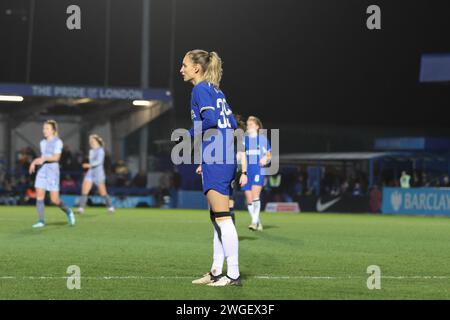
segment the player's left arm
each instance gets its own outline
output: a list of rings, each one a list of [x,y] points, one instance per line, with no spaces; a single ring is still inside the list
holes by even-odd
[[[270,144],[268,140],[265,137],[261,136],[261,142],[260,147],[262,148],[263,152],[263,156],[260,160],[260,166],[264,166],[270,161],[272,156]]]
[[[89,168],[94,168],[103,164],[105,155],[104,151],[101,148],[98,152],[97,156],[95,160],[89,163]]]
[[[272,153],[271,155],[271,151],[269,151],[261,158],[260,162],[261,166],[265,166],[271,159]]]

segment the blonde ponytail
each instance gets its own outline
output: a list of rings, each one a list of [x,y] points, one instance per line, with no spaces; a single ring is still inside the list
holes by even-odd
[[[213,51],[214,52],[210,52],[209,57],[210,57],[210,61],[204,74],[204,78],[206,81],[211,83],[218,88],[220,86],[220,82],[222,77],[223,70],[222,69],[222,61],[218,54],[217,53]]]

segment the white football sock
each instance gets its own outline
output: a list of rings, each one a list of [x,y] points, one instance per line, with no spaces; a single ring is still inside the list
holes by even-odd
[[[214,227],[213,250],[214,248],[213,255],[213,263],[211,269],[211,273],[215,276],[222,274],[223,265],[225,257],[222,244],[220,240],[217,232]]]
[[[253,224],[254,217],[253,219],[254,216],[253,203],[249,203],[251,204],[247,204],[249,215],[250,213],[251,220]]]
[[[221,231],[222,244],[225,256],[227,259],[227,276],[233,279],[237,279],[240,275],[239,271],[238,258],[238,248],[239,244],[237,232],[234,224],[232,219],[225,219],[220,221],[216,221]]]
[[[253,218],[252,222],[253,224],[257,224],[260,223],[260,217],[259,219],[260,212],[260,208],[261,204],[259,199],[255,199],[257,200],[253,200]]]

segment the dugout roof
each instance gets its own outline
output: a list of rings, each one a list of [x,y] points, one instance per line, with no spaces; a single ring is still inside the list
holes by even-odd
[[[6,143],[6,149],[9,154],[10,163],[14,163],[14,138],[11,133],[23,124],[43,116],[65,116],[70,117],[70,121],[77,124],[76,130],[82,135],[81,144],[87,142],[87,134],[90,128],[107,123],[111,125],[112,152],[114,157],[118,159],[123,157],[123,148],[124,140],[129,134],[142,127],[173,107],[172,102],[172,94],[168,89],[158,88],[110,87],[80,86],[76,85],[0,83],[0,119],[5,124],[3,129]],[[140,154],[142,159],[147,155],[145,144],[141,144]]]
[[[172,107],[172,95],[168,89],[156,88],[112,87],[97,87],[93,86],[30,84],[6,83],[0,83],[0,112],[9,118],[9,124],[13,129],[21,123],[35,116],[48,114],[55,115],[61,115],[80,116],[85,124],[107,121],[114,118],[122,121],[123,125],[119,132],[128,133],[151,121]],[[4,101],[11,97],[23,99],[22,101]],[[147,105],[134,105],[140,102]]]
[[[63,115],[66,114],[83,116],[100,111],[104,112],[105,114],[118,112],[127,110],[127,107],[133,106],[133,101],[138,100],[150,101],[150,104],[163,103],[171,102],[171,93],[168,89],[152,88],[110,87],[76,86],[72,85],[20,84],[14,83],[0,83],[0,96],[13,96],[22,97],[23,101],[19,102],[5,101],[0,100],[0,112],[11,115],[15,118],[32,113]]]
[[[3,101],[0,98],[0,112],[9,114],[13,114],[19,110],[33,109],[37,109],[42,112],[47,112],[53,114],[69,114],[83,115],[101,108],[107,113],[111,111],[105,108],[106,106],[117,105],[118,101],[124,107],[131,106],[134,100],[143,100],[155,103],[160,102],[166,103],[171,101],[171,93],[168,89],[154,88],[110,87],[78,86],[74,85],[21,84],[14,83],[0,83],[0,96],[18,96],[24,99],[20,102]]]

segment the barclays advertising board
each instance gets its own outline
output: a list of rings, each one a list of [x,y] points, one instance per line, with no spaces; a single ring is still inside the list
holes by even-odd
[[[443,215],[450,216],[450,188],[391,188],[385,187],[383,189],[382,212],[384,214],[400,214],[423,215]]]

